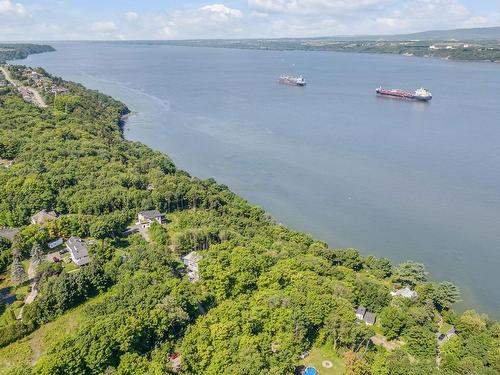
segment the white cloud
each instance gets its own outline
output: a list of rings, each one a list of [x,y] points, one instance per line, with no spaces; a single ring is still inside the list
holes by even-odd
[[[0,15],[12,15],[23,16],[26,14],[26,10],[24,6],[20,3],[14,3],[10,0],[0,0]]]
[[[488,17],[480,16],[473,16],[465,21],[464,23],[464,27],[470,27],[470,28],[487,26],[495,23],[492,23]]]
[[[200,8],[176,10],[171,12],[167,12],[152,20],[148,20],[149,23],[158,24],[158,36],[165,39],[184,38],[214,38],[227,37],[242,32],[240,21],[244,16],[243,12],[237,9],[228,7],[223,4],[217,4],[204,5]]]
[[[0,0],[0,38],[7,40],[66,39],[170,39],[227,38],[291,37],[366,34],[406,33],[434,29],[486,26],[500,24],[500,14],[492,12],[483,14],[469,2],[467,8],[462,0],[240,0],[243,6],[236,7],[225,4],[220,0],[208,1],[198,6],[182,5],[167,11],[129,11],[117,16],[113,13],[101,14],[102,19],[88,19],[89,15],[80,14],[76,5],[68,5],[63,9],[40,5],[44,0]],[[31,4],[25,8],[23,4]]]
[[[394,31],[403,30],[407,29],[409,25],[408,21],[400,18],[394,17],[379,17],[375,19],[375,23],[377,24],[380,29],[384,30],[384,32],[389,32]]]
[[[107,33],[114,32],[118,30],[118,26],[112,21],[97,21],[92,24],[91,29],[92,31],[102,33]]]
[[[135,12],[131,11],[125,13],[124,18],[128,21],[134,21],[138,19],[139,18],[139,14]]]
[[[262,12],[279,13],[300,14],[304,15],[311,14],[323,14],[327,13],[332,14],[348,11],[368,9],[394,2],[394,0],[248,0],[248,4],[250,8]]]
[[[260,30],[263,36],[327,36],[331,35],[403,33],[433,29],[441,29],[492,25],[498,17],[475,14],[459,0],[247,0],[252,20],[258,18],[251,13],[268,14],[269,24],[261,23],[264,28]]]
[[[208,14],[212,17],[222,20],[227,20],[231,18],[241,18],[244,14],[239,10],[230,8],[222,4],[214,4],[208,5],[199,8],[199,10]]]

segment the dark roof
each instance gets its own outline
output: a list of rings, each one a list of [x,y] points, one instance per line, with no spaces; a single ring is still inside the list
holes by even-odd
[[[368,324],[372,324],[371,325],[375,324],[376,318],[376,314],[371,312],[369,312],[367,311],[364,316],[363,320]]]
[[[358,315],[358,314],[362,316],[363,317],[364,317],[367,311],[367,308],[362,306],[358,306],[356,310],[356,314]]]
[[[162,214],[157,210],[146,210],[148,211],[143,211],[139,212],[139,215],[143,216],[146,219],[152,219],[160,217],[161,217],[165,216]]]

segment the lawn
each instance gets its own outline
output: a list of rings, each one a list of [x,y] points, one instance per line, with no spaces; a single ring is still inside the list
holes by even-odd
[[[55,343],[76,331],[84,316],[84,308],[90,304],[93,304],[99,301],[104,297],[105,293],[67,312],[67,313],[53,321],[44,325],[26,337],[12,344],[0,349],[0,374],[12,373],[10,374],[25,373],[20,370],[28,368]]]
[[[65,271],[68,272],[74,271],[80,268],[79,267],[79,266],[74,263],[71,259],[71,255],[67,254],[61,259],[63,260],[62,264]]]
[[[327,346],[323,346],[321,347],[315,347],[311,348],[309,356],[302,361],[302,364],[315,367],[318,371],[318,375],[340,375],[344,374],[345,367],[343,362],[331,347]],[[322,362],[325,361],[330,361],[334,365],[330,368],[323,367]]]
[[[440,328],[439,329],[439,333],[445,334],[454,327],[451,324],[443,322]]]

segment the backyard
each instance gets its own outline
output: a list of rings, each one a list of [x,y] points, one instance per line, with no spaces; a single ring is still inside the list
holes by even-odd
[[[314,367],[318,370],[318,375],[341,375],[344,373],[345,367],[343,362],[341,358],[337,355],[335,351],[327,345],[324,346],[311,348],[309,355],[302,362],[305,366],[309,366]]]

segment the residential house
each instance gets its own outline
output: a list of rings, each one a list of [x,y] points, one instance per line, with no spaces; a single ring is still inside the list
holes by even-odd
[[[395,290],[395,291],[390,292],[391,296],[396,297],[410,298],[414,298],[418,297],[418,296],[417,292],[412,290],[407,287],[404,288]]]
[[[199,276],[199,263],[202,258],[197,251],[193,251],[188,254],[182,258],[182,260],[186,267],[188,276],[190,282],[195,282],[199,281],[200,277]]]
[[[453,326],[445,333],[438,333],[437,336],[437,340],[439,345],[441,345],[447,342],[450,338],[456,334],[455,328]]]
[[[0,228],[0,237],[2,237],[10,241],[13,241],[16,236],[18,235],[19,231],[18,229],[12,228]]]
[[[366,313],[367,309],[365,307],[359,306],[356,309],[356,318],[360,320],[364,320],[363,319]]]
[[[58,215],[53,211],[48,211],[44,209],[31,217],[31,223],[34,224],[42,225],[49,221],[52,221],[58,218]]]
[[[371,326],[375,324],[376,320],[376,314],[368,311],[367,308],[362,306],[357,306],[359,307],[355,308],[356,318],[365,322],[365,324],[366,324]]]
[[[138,213],[138,222],[135,224],[140,225],[141,223],[143,227],[146,228],[150,226],[155,221],[160,224],[163,224],[165,215],[156,210],[148,210],[146,211],[142,211]]]
[[[52,93],[57,94],[63,95],[69,93],[69,89],[66,88],[61,86],[53,86],[51,90]]]
[[[85,243],[81,238],[77,237],[72,237],[67,240],[66,246],[70,254],[72,261],[79,266],[82,266],[90,263],[90,259],[88,255],[88,251],[87,247]]]

